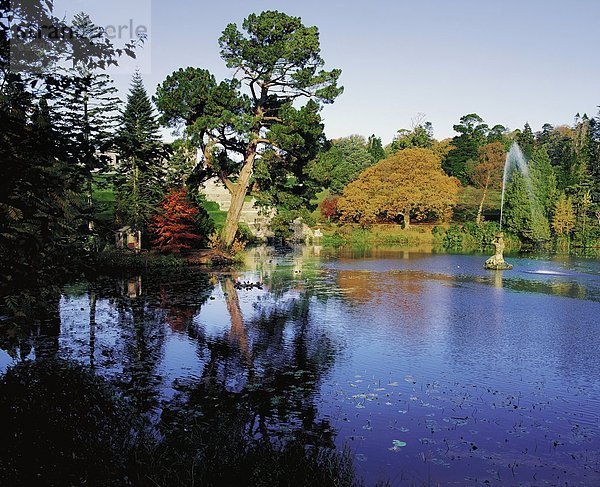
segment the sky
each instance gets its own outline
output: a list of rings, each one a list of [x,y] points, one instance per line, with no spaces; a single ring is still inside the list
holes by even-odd
[[[341,68],[344,93],[322,112],[327,137],[334,138],[355,134],[380,136],[385,144],[390,142],[398,129],[408,128],[419,113],[433,124],[434,136],[439,139],[454,136],[453,127],[465,113],[478,113],[490,127],[500,123],[514,130],[529,122],[535,132],[545,123],[556,125],[571,124],[576,113],[596,115],[600,104],[600,59],[599,38],[600,0],[372,0],[368,2],[363,0],[220,0],[55,0],[55,15],[68,17],[79,11],[86,11],[99,26],[126,26],[116,44],[126,41],[129,27],[143,26],[148,32],[148,38],[137,59],[124,62],[112,74],[123,98],[127,91],[131,75],[136,66],[141,69],[149,94],[171,73],[181,67],[193,66],[208,69],[220,80],[232,76],[219,55],[218,38],[228,22],[240,25],[247,14],[276,9],[302,18],[304,24],[319,27],[322,53],[327,69]]]

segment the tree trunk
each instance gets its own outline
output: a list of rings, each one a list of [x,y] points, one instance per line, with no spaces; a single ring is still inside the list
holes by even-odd
[[[404,228],[406,230],[410,229],[410,217],[409,212],[405,212],[407,213],[402,214],[403,218]]]
[[[486,185],[484,188],[482,197],[478,210],[476,220],[476,225],[480,225],[482,221],[482,212],[485,199],[487,195],[488,186]]]
[[[132,193],[133,197],[134,212],[133,225],[132,225],[136,231],[140,225],[139,224],[140,220],[139,215],[139,210],[138,185],[138,168],[135,156],[132,159],[132,167],[133,173],[132,177],[133,191]]]
[[[90,367],[93,369],[95,366],[95,357],[96,325],[96,304],[97,300],[95,292],[93,289],[89,289],[89,349]]]
[[[245,160],[245,162],[239,174],[238,181],[230,186],[231,201],[222,235],[222,242],[225,248],[230,248],[234,241],[239,224],[242,209],[252,173],[255,156],[255,150],[250,151]]]

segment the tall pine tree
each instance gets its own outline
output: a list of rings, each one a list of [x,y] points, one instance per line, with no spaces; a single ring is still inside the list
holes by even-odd
[[[381,138],[377,137],[374,134],[369,137],[368,142],[368,150],[375,163],[376,163],[385,158],[386,154],[382,144]]]
[[[133,76],[130,91],[127,97],[127,104],[121,115],[116,141],[120,157],[118,162],[116,183],[117,191],[117,215],[119,223],[132,226],[136,230],[143,230],[149,221],[155,207],[162,195],[161,181],[164,171],[162,165],[163,145],[160,138],[159,127],[153,106],[143,84],[143,80],[140,73],[136,72]]]
[[[590,127],[590,160],[589,169],[592,180],[592,186],[591,193],[593,202],[598,206],[598,210],[600,211],[600,112],[599,110],[597,117],[591,120]]]
[[[535,146],[535,138],[533,132],[529,123],[525,123],[524,128],[522,132],[517,132],[516,139],[521,149],[527,160],[530,160],[533,155],[534,150]]]

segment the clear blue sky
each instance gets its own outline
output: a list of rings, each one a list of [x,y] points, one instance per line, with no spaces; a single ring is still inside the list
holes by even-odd
[[[327,135],[332,138],[353,134],[369,135],[374,132],[388,144],[397,129],[408,127],[413,117],[421,111],[433,123],[435,135],[439,139],[453,135],[452,125],[464,114],[476,112],[490,125],[500,123],[516,129],[528,121],[535,131],[544,123],[571,124],[575,112],[596,114],[600,103],[600,0],[373,0],[369,2],[354,0],[223,0],[219,1],[167,0],[56,0],[56,13],[69,16],[80,10],[88,11],[99,25],[127,23],[131,17],[137,23],[149,24],[149,42],[139,61],[149,92],[154,93],[157,84],[178,67],[193,66],[207,68],[220,79],[231,75],[220,58],[217,39],[228,22],[240,23],[249,13],[275,9],[301,17],[306,25],[318,25],[321,35],[322,53],[328,68],[341,67],[344,94],[323,112]],[[125,66],[115,77],[118,87],[126,93],[131,69]]]

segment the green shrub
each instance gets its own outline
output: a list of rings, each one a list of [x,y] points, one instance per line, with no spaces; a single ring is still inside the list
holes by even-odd
[[[236,235],[236,239],[240,240],[241,242],[248,243],[252,243],[256,241],[256,239],[250,228],[246,222],[240,222],[238,228]]]
[[[436,240],[441,242],[444,248],[448,250],[463,251],[484,250],[492,246],[492,242],[495,236],[500,230],[499,225],[495,222],[484,222],[479,225],[473,222],[468,222],[463,225],[453,225],[446,229],[439,227],[434,228],[433,233]],[[519,249],[521,244],[518,238],[511,234],[505,234],[505,243],[507,249],[512,250]]]

